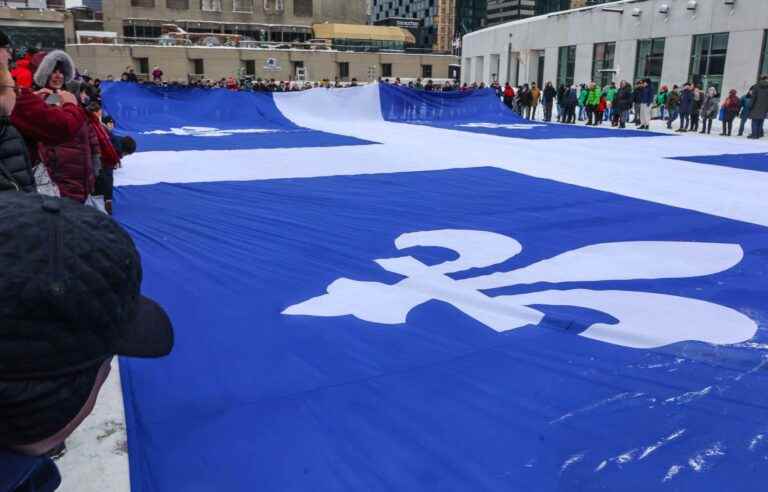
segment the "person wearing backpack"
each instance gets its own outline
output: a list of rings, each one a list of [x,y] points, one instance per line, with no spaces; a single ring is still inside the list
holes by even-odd
[[[739,112],[741,105],[740,99],[737,95],[737,91],[733,89],[729,91],[729,94],[723,103],[724,115],[723,128],[720,136],[731,136],[732,134],[733,121]]]
[[[743,136],[746,124],[749,118],[749,114],[751,110],[752,104],[752,94],[751,90],[744,95],[740,98],[740,111],[739,115],[740,121],[738,136]]]

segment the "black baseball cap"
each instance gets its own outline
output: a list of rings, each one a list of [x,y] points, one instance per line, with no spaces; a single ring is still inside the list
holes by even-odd
[[[167,314],[157,303],[141,295],[142,270],[140,257],[130,236],[111,218],[95,209],[70,200],[32,194],[0,193],[0,268],[4,272],[0,280],[0,380],[60,377],[91,367],[114,355],[134,357],[160,357],[170,353],[174,340],[172,325]]]
[[[161,357],[171,352],[174,341],[173,329],[168,316],[157,303],[141,295],[142,270],[140,257],[131,238],[115,221],[105,214],[70,200],[16,192],[0,192],[0,312],[0,446],[30,444],[46,439],[62,429],[81,411],[94,387],[100,367],[114,355],[134,357]]]

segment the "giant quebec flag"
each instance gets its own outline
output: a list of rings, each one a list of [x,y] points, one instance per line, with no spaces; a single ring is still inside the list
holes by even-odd
[[[105,107],[118,120],[118,132],[134,136],[141,150],[118,172],[117,217],[134,238],[143,256],[145,293],[163,303],[173,318],[178,339],[172,356],[159,361],[121,360],[133,492],[184,491],[762,491],[768,481],[768,265],[767,148],[755,143],[559,125],[523,120],[507,111],[490,92],[427,94],[389,86],[268,94],[162,89],[114,83],[105,90]]]

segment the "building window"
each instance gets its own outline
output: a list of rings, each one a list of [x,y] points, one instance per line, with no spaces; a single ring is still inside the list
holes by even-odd
[[[613,80],[614,73],[615,43],[610,41],[609,43],[595,43],[593,51],[592,80],[602,87],[610,84]]]
[[[313,17],[313,0],[294,0],[294,15],[297,17]]]
[[[292,73],[295,80],[306,79],[306,71],[304,68],[304,63],[303,59],[298,61],[291,61],[292,67]]]
[[[768,75],[768,30],[766,30],[764,36],[762,55],[762,60],[760,66],[760,71],[757,77],[764,75]]]
[[[133,7],[137,7],[154,8],[155,4],[154,0],[131,0],[131,6]]]
[[[392,77],[392,64],[390,63],[385,63],[381,65],[382,75],[382,77]]]
[[[189,10],[189,0],[166,0],[166,7],[170,9],[185,10]]]
[[[576,56],[576,48],[575,44],[570,46],[564,46],[559,48],[558,53],[557,86],[559,87],[564,85],[568,87],[574,84],[574,79]]]
[[[264,10],[268,12],[277,11],[284,11],[284,0],[264,0]]]
[[[347,62],[339,62],[338,65],[338,74],[339,78],[344,80],[348,78],[349,76],[349,63]]]
[[[729,35],[728,33],[697,35],[693,36],[693,43],[689,76],[689,80],[704,90],[712,86],[716,88],[719,94],[721,90],[727,52]]]
[[[143,74],[145,75],[149,73],[149,62],[148,58],[145,57],[141,58],[134,58],[134,66],[136,67],[138,74]]]
[[[665,38],[648,39],[638,40],[636,65],[635,70],[635,80],[650,78],[654,92],[658,91],[659,84],[661,79],[665,48]]]
[[[221,0],[201,0],[201,10],[205,12],[222,12],[221,4]]]
[[[428,79],[433,77],[432,72],[432,66],[431,64],[429,65],[423,65],[421,66],[422,78]]]
[[[253,0],[233,0],[233,12],[240,12],[253,13]]]
[[[256,75],[256,71],[255,60],[243,60],[242,65],[242,66],[245,76],[251,76],[251,77]]]
[[[194,59],[190,60],[193,75],[204,75],[204,60],[202,59]]]
[[[158,25],[146,25],[131,23],[124,23],[124,36],[128,38],[159,38],[161,35],[161,27]]]

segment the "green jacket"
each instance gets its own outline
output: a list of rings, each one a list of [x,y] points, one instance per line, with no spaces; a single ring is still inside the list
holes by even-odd
[[[588,90],[584,89],[580,91],[578,98],[578,105],[580,106],[584,106],[586,102],[587,98]]]
[[[680,94],[675,91],[671,91],[666,98],[666,107],[671,110],[675,110],[679,107],[680,103]]]
[[[586,104],[589,106],[595,106],[599,104],[602,93],[599,86],[596,86],[592,89],[588,89]]]
[[[618,90],[616,87],[609,86],[605,88],[604,87],[604,92],[606,99],[607,102],[611,102],[612,103]]]
[[[665,106],[668,96],[669,92],[662,92],[658,93],[655,99],[654,104],[657,106]]]

